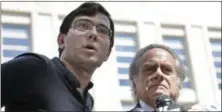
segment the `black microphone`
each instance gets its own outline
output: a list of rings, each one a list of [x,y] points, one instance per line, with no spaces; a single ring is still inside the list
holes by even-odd
[[[181,106],[172,100],[169,96],[165,95],[159,95],[161,96],[157,97],[156,102],[156,107],[157,111],[185,111]]]

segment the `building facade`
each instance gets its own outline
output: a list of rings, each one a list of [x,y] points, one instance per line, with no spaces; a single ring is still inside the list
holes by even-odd
[[[220,107],[221,103],[221,3],[217,2],[133,2],[99,2],[111,13],[115,26],[115,43],[109,59],[95,73],[92,78],[95,87],[90,91],[95,99],[95,105],[94,110],[98,111],[111,110],[129,110],[134,106],[134,102],[131,93],[130,83],[128,73],[128,68],[137,50],[152,43],[156,43],[165,44],[172,48],[180,57],[185,65],[188,72],[188,75],[185,80],[178,102],[188,107],[196,103],[214,104]],[[74,9],[79,6],[82,2],[1,2],[1,9],[1,64],[24,52],[33,52],[43,54],[51,58],[58,55],[57,37],[59,33],[59,28],[65,16]]]

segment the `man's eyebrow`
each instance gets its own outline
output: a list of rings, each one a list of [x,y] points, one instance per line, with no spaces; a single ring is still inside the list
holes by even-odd
[[[102,23],[96,24],[92,21],[89,19],[85,18],[81,18],[74,21],[74,23],[75,23],[80,20],[84,20],[89,22],[93,24],[94,25],[100,25],[104,26],[108,28],[108,26],[106,26],[106,25]]]
[[[145,61],[146,62],[142,65],[154,64],[155,64],[157,63],[153,60],[149,60]]]
[[[152,64],[157,64],[157,62],[153,60],[148,60],[142,65],[144,66]],[[160,64],[161,65],[173,67],[173,64],[172,64],[168,62],[165,62]]]
[[[165,62],[160,65],[162,65],[170,67],[174,67],[172,66],[174,65],[168,62]]]
[[[80,20],[88,21],[89,22],[94,23],[90,20],[85,18],[80,18],[78,19],[72,22],[74,22],[75,23]]]

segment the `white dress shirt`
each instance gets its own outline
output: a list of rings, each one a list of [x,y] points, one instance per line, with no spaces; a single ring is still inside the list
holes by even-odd
[[[141,108],[145,111],[152,111],[150,112],[154,111],[154,109],[141,100],[139,101]]]

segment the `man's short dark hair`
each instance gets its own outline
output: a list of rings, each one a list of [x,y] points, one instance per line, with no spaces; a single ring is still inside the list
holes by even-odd
[[[112,19],[109,13],[101,4],[89,1],[87,2],[86,2],[81,5],[76,9],[71,12],[65,17],[61,26],[60,27],[60,33],[65,34],[67,34],[69,30],[74,19],[79,16],[94,16],[99,13],[103,14],[108,17],[108,18],[110,22],[111,33],[110,40],[110,45],[109,49],[111,52],[112,46],[113,48],[114,38],[114,24]],[[59,56],[60,56],[63,50],[59,48]]]
[[[131,64],[130,63],[129,72],[129,78],[132,83],[131,87],[133,96],[135,99],[136,100],[138,99],[136,98],[135,98],[135,94],[133,78],[138,74],[141,62],[141,59],[144,54],[148,51],[154,48],[160,48],[165,50],[171,54],[176,61],[176,67],[177,75],[180,80],[180,84],[179,87],[181,88],[186,75],[186,71],[181,59],[179,57],[172,49],[165,45],[159,44],[151,44],[139,50],[136,54],[136,55],[133,60]]]

